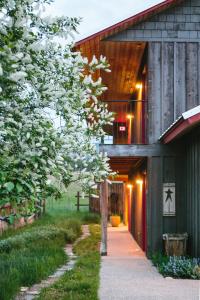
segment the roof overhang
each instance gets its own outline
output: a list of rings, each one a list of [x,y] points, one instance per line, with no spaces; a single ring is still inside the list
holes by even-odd
[[[186,134],[195,127],[200,124],[200,105],[196,107],[183,113],[167,130],[163,133],[159,139],[162,143],[167,144],[177,139]]]
[[[95,43],[95,44],[104,39],[108,37],[123,31],[130,27],[131,26],[136,25],[141,22],[146,20],[151,17],[166,10],[167,9],[176,5],[184,1],[185,0],[166,0],[152,7],[124,20],[113,25],[87,37],[77,42],[76,41],[75,48],[77,49],[81,47],[87,47]]]

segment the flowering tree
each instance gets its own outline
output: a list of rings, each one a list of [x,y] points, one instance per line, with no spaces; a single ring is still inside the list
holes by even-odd
[[[58,182],[63,183],[67,186],[71,181],[80,180],[84,186],[93,186],[95,182],[101,180],[109,175],[111,171],[108,164],[108,158],[97,151],[93,143],[94,140],[104,135],[103,127],[107,124],[111,124],[113,120],[112,114],[108,112],[106,105],[97,99],[106,90],[99,77],[96,81],[94,75],[97,70],[104,70],[109,72],[109,66],[104,57],[100,57],[98,61],[94,56],[91,62],[82,57],[80,53],[72,51],[72,46],[68,41],[68,35],[75,31],[80,19],[63,17],[57,18],[41,17],[44,5],[50,4],[51,0],[2,0],[0,4],[0,149],[0,206],[8,202],[30,210],[35,209],[40,201],[46,197],[50,188],[50,177],[57,178]],[[60,126],[55,127],[53,122],[49,116],[53,111],[60,120]],[[27,204],[20,206],[23,202]],[[58,41],[62,38],[62,43]]]

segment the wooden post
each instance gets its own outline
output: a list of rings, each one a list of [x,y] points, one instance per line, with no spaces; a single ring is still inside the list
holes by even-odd
[[[100,184],[100,199],[101,217],[101,228],[102,234],[101,245],[101,249],[100,249],[102,257],[107,255],[107,228],[108,210],[108,183],[106,179],[104,182]]]
[[[46,210],[46,199],[44,199],[43,202],[43,214],[45,214]]]
[[[90,192],[88,197],[89,199],[89,212],[92,212],[92,205],[91,201],[92,203],[92,198]]]
[[[80,192],[77,192],[76,199],[77,197],[77,210],[79,213],[80,207]]]

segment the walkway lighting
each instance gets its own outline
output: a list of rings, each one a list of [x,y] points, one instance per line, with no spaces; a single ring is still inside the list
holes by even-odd
[[[143,184],[143,180],[139,179],[137,179],[136,182],[136,184],[142,185]]]
[[[136,89],[142,89],[143,86],[142,83],[138,82],[136,85]]]
[[[128,184],[127,187],[127,188],[132,189],[133,187],[133,185],[132,184]]]

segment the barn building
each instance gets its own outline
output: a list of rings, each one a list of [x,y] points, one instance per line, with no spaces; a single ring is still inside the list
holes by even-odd
[[[101,54],[106,56],[111,66],[112,73],[107,74],[101,73],[104,84],[108,87],[108,91],[103,95],[102,100],[108,103],[109,110],[115,112],[115,120],[113,126],[105,128],[107,135],[100,146],[100,150],[108,153],[112,169],[118,172],[118,177],[113,186],[113,194],[118,188],[120,201],[119,208],[123,218],[134,238],[147,255],[162,249],[163,245],[162,237],[163,233],[180,233],[187,232],[189,236],[188,253],[193,256],[200,256],[200,0],[167,0],[151,8],[82,40],[76,43],[76,48],[90,59],[95,54],[98,58]]]

